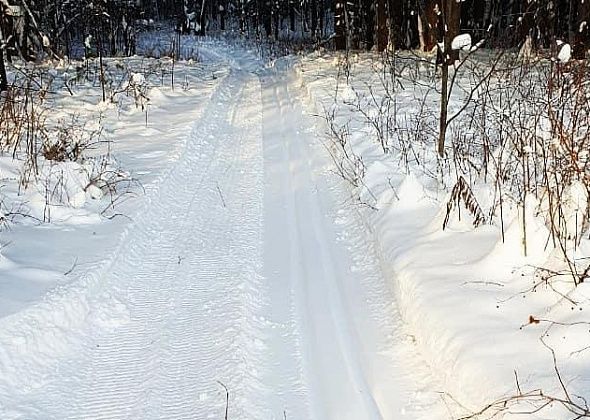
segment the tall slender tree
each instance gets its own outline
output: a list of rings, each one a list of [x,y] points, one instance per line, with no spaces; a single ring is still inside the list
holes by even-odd
[[[376,32],[375,43],[378,51],[380,52],[385,50],[389,42],[389,29],[387,24],[388,16],[387,0],[376,0],[375,5],[375,12]]]
[[[7,40],[5,34],[3,22],[6,20],[8,12],[7,10],[7,6],[4,2],[0,1],[0,92],[5,92],[8,88],[8,82],[6,70],[4,60],[4,52],[6,48],[7,44]]]
[[[437,149],[439,156],[444,157],[445,153],[445,146],[448,123],[449,82],[449,68],[459,57],[459,51],[452,48],[453,40],[459,33],[460,29],[461,3],[454,0],[441,0],[442,2],[438,16],[439,41],[438,53],[442,71],[441,80],[441,100],[439,122],[439,133]]]
[[[590,47],[590,0],[578,0],[574,30],[573,40],[573,57],[577,59],[584,59],[588,50]]]
[[[346,10],[344,0],[334,0],[334,4],[333,6],[334,10],[333,14],[334,16],[334,38],[335,46],[336,50],[345,50],[347,47],[347,33]]]

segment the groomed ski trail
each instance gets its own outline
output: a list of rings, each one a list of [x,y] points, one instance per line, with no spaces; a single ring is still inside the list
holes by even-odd
[[[59,345],[38,350],[53,338],[31,327],[51,306],[10,318],[1,341],[16,337],[0,354],[0,418],[55,419],[224,419],[226,406],[225,386],[229,392],[229,419],[331,419],[344,420],[420,418],[409,410],[417,386],[402,369],[400,323],[390,291],[379,269],[378,257],[361,232],[363,228],[353,211],[338,211],[346,194],[326,178],[328,161],[302,108],[292,70],[285,65],[267,69],[250,57],[203,49],[203,57],[231,62],[230,72],[218,84],[201,119],[196,122],[185,151],[151,197],[149,206],[139,215],[112,262],[85,289],[82,297],[78,287],[51,302],[56,307],[70,299],[85,301],[85,310],[69,314],[81,317],[71,330],[57,328]]]
[[[302,106],[302,89],[288,60],[280,60],[263,77],[264,128],[266,177],[265,214],[265,266],[267,279],[282,279],[275,288],[272,300],[291,304],[294,318],[298,320],[299,338],[303,342],[302,357],[312,419],[425,419],[446,418],[437,397],[420,387],[433,385],[432,379],[405,334],[399,314],[395,308],[395,298],[380,269],[380,260],[369,232],[344,185],[333,172],[332,164],[320,139],[323,135],[310,116],[306,116]]]

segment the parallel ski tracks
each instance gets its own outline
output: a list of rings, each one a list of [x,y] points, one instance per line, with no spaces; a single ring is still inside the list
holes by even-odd
[[[394,352],[395,343],[401,341],[399,319],[372,245],[367,243],[359,221],[347,211],[349,226],[338,231],[334,223],[333,183],[326,181],[326,158],[312,148],[317,141],[308,135],[309,121],[304,117],[290,70],[264,68],[250,57],[226,57],[226,52],[208,52],[215,59],[229,58],[231,70],[218,84],[187,141],[185,151],[150,196],[144,211],[140,213],[109,264],[88,281],[46,304],[49,315],[58,311],[56,304],[80,300],[82,318],[64,332],[56,322],[47,334],[59,334],[55,352],[39,351],[30,367],[0,346],[0,373],[15,365],[23,370],[22,378],[13,379],[17,393],[0,380],[0,414],[1,418],[105,420],[140,419],[224,419],[226,386],[230,393],[229,416],[230,420],[401,419],[400,408],[408,399],[404,380],[396,380],[399,359]],[[41,347],[45,343],[42,328],[34,328],[46,306],[12,324],[13,331],[26,325],[25,339]],[[2,400],[6,395],[17,396],[15,401]],[[341,239],[346,228],[351,237]]]
[[[258,78],[237,70],[231,72],[213,94],[210,105],[192,133],[185,154],[162,184],[151,206],[139,217],[120,254],[103,277],[102,290],[126,308],[128,316],[112,329],[99,328],[84,335],[77,348],[77,360],[59,364],[59,377],[49,381],[40,400],[40,418],[56,418],[65,411],[71,419],[127,419],[131,418],[192,419],[221,418],[225,404],[225,396],[219,381],[232,390],[232,418],[253,418],[247,414],[256,406],[247,398],[257,378],[254,369],[256,352],[248,350],[256,335],[254,314],[263,297],[256,290],[262,263],[262,165],[259,114],[243,115],[243,109],[256,110],[255,97],[260,91]]]

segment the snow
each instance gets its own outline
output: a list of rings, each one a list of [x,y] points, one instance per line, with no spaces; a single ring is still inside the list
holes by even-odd
[[[47,165],[41,172],[41,176],[45,181],[43,184],[43,191],[41,191],[41,195],[48,198],[48,202],[53,205],[66,205],[75,208],[80,208],[84,206],[86,202],[86,188],[90,183],[89,171],[81,165],[75,162],[59,162]]]
[[[78,160],[39,158],[39,173],[22,192],[18,182],[25,163],[1,155],[3,218],[20,210],[38,221],[20,216],[3,232],[0,265],[0,417],[9,419],[84,418],[224,418],[226,389],[230,394],[229,419],[444,419],[470,414],[495,400],[515,394],[515,371],[521,388],[560,393],[551,355],[538,339],[543,336],[555,350],[571,391],[586,396],[590,387],[587,326],[579,323],[588,305],[588,285],[582,284],[574,290],[560,278],[549,287],[535,268],[559,258],[547,243],[551,233],[541,214],[548,200],[530,195],[523,206],[509,200],[502,204],[505,225],[485,224],[476,228],[465,204],[458,202],[443,231],[451,189],[458,179],[445,173],[432,149],[420,145],[431,116],[421,113],[420,104],[437,102],[427,84],[407,83],[412,77],[432,79],[431,67],[420,63],[403,68],[404,88],[397,92],[395,123],[409,122],[392,137],[376,141],[381,116],[383,67],[375,67],[375,55],[350,55],[350,79],[338,78],[340,58],[326,52],[266,61],[254,54],[255,48],[238,41],[187,37],[181,49],[185,61],[175,62],[176,86],[171,86],[170,59],[105,59],[105,64],[122,90],[103,101],[99,87],[77,76],[75,63],[61,63],[55,77],[48,146],[60,146],[59,128],[78,115],[69,133],[80,139],[97,132],[109,139]],[[569,231],[582,231],[589,196],[582,182],[574,182],[562,192],[564,219]],[[330,111],[353,159],[345,164],[329,135],[329,120],[316,118]],[[470,192],[485,209],[493,202],[494,187],[478,179]],[[161,39],[144,40],[155,58],[167,51]],[[470,36],[462,34],[453,41],[453,49],[472,49]],[[564,412],[555,405],[537,418],[564,418]],[[582,258],[590,253],[590,241],[582,240],[576,252]],[[123,194],[112,196],[108,186],[124,181]],[[138,105],[138,94],[150,100],[149,113]],[[526,219],[527,251],[525,256],[522,229]],[[450,113],[462,104],[452,95]],[[528,159],[536,151],[528,146],[521,150]],[[557,320],[552,326],[531,320]],[[416,162],[424,162],[430,173],[420,169]],[[72,96],[61,83],[70,83]]]
[[[147,85],[151,106],[149,116],[134,106],[134,99],[122,94],[102,103],[100,89],[83,83],[55,99],[56,119],[74,110],[103,130],[111,141],[107,150],[98,150],[86,161],[46,161],[28,205],[36,211],[51,211],[51,221],[41,224],[18,224],[2,236],[3,243],[13,243],[3,249],[0,268],[2,307],[0,322],[0,417],[5,418],[123,417],[128,418],[217,418],[224,415],[226,386],[230,396],[230,418],[365,418],[426,419],[441,409],[435,386],[403,327],[371,237],[366,234],[362,217],[355,209],[341,206],[349,194],[345,186],[332,172],[330,159],[316,133],[322,130],[302,106],[302,92],[289,58],[268,65],[246,50],[220,41],[203,39],[198,46],[202,64],[176,63],[176,77],[184,82],[173,91],[158,71],[151,77],[133,66],[156,66],[163,63],[141,59],[104,59],[108,68],[133,67],[119,78]],[[109,200],[93,174],[103,152],[144,187],[130,186],[128,199],[111,207],[104,218],[101,209]],[[8,158],[4,163],[16,177],[19,165]],[[344,92],[352,101],[354,92]]]
[[[460,34],[455,37],[452,41],[451,48],[453,50],[468,50],[470,49],[472,44],[471,35],[469,34]]]
[[[571,58],[571,53],[572,53],[570,44],[566,43],[559,44],[558,42],[558,46],[560,47],[559,52],[557,56],[557,60],[562,63],[567,63]]]
[[[143,74],[139,73],[133,73],[131,76],[131,80],[133,84],[138,85],[144,85],[146,82],[146,80]]]
[[[63,161],[38,158],[39,176],[25,189],[17,184],[26,168],[20,159],[13,161],[10,155],[0,157],[0,173],[4,187],[2,191],[2,212],[9,217],[9,229],[2,232],[2,259],[15,262],[24,269],[33,268],[39,272],[66,273],[77,260],[74,273],[67,275],[50,275],[51,281],[19,280],[9,271],[3,275],[1,316],[12,314],[35,304],[37,297],[56,286],[75,282],[74,274],[80,275],[92,262],[106,257],[106,251],[116,243],[125,224],[123,219],[118,216],[110,224],[106,218],[120,213],[131,216],[139,201],[128,199],[142,193],[138,183],[134,188],[132,177],[138,177],[146,191],[151,190],[164,169],[179,156],[182,143],[177,135],[191,125],[182,116],[196,117],[203,109],[194,104],[205,98],[215,82],[203,69],[177,63],[178,76],[201,88],[196,92],[189,86],[184,90],[158,92],[158,88],[152,88],[154,79],[150,80],[150,95],[156,100],[150,111],[147,128],[145,115],[135,111],[129,98],[120,97],[118,105],[101,101],[100,90],[88,84],[71,84],[74,97],[60,86],[60,78],[67,80],[72,76],[69,70],[55,78],[53,87],[60,93],[51,98],[50,126],[63,131],[73,141],[101,132],[100,140],[87,149],[83,159],[76,161]],[[50,130],[46,139],[48,145],[60,145],[59,130]],[[116,158],[112,155],[105,155],[113,145],[116,135]],[[143,58],[129,64],[133,67],[147,64]],[[113,210],[110,205],[111,198],[122,205]],[[108,191],[108,184],[118,189],[112,196]],[[105,59],[109,66],[116,62]],[[105,243],[97,242],[93,238],[100,238]],[[161,75],[154,77],[159,83]]]
[[[387,139],[391,153],[382,153],[376,130],[372,130],[366,119],[375,118],[371,110],[384,100],[380,86],[383,81],[372,68],[375,57],[368,53],[352,62],[348,81],[335,78],[338,69],[329,65],[330,54],[305,56],[298,67],[302,85],[307,89],[310,113],[322,113],[322,109],[334,110],[336,127],[345,127],[350,134],[348,152],[360,157],[365,166],[360,184],[352,193],[367,209],[361,213],[367,221],[367,230],[372,232],[404,323],[415,340],[419,352],[445,391],[444,399],[453,419],[481,410],[491,402],[516,395],[515,371],[522,391],[542,389],[545,394],[562,395],[553,367],[551,354],[538,337],[543,337],[556,352],[560,372],[566,379],[571,392],[588,396],[590,389],[587,379],[590,363],[588,352],[580,351],[590,345],[590,337],[575,326],[577,321],[585,325],[584,311],[588,309],[588,286],[574,288],[570,279],[566,277],[552,285],[556,292],[543,281],[536,267],[549,266],[558,260],[557,252],[548,244],[549,228],[541,214],[544,205],[530,195],[525,209],[504,203],[504,232],[496,225],[484,225],[474,230],[468,210],[462,205],[460,217],[454,212],[447,228],[442,230],[449,195],[434,176],[437,159],[433,157],[432,142],[420,147],[420,126],[412,127],[413,115],[422,127],[430,116],[419,113],[422,101],[438,102],[417,84],[411,85],[412,72],[402,73],[404,89],[396,92],[397,137]],[[566,218],[570,232],[583,231],[578,224],[586,206],[587,193],[577,182],[564,192]],[[478,179],[474,186],[474,193],[482,206],[494,196],[493,188]],[[551,406],[528,418],[568,418],[561,406]],[[357,100],[352,104],[335,96],[337,82],[339,91],[350,90],[357,92]],[[562,325],[530,324],[530,315],[563,323]],[[402,155],[404,135],[409,136],[410,147],[409,158]],[[527,256],[523,249],[523,213],[527,224]],[[354,111],[359,105],[363,107],[367,118],[360,118]],[[576,255],[588,255],[588,245],[582,245]],[[369,94],[366,86],[371,86],[372,102],[362,102]],[[452,109],[461,101],[456,98],[449,104]],[[421,84],[431,76],[426,74],[418,79]],[[512,419],[521,417],[505,413],[503,418]],[[326,143],[337,149],[328,136]],[[466,83],[459,74],[457,83]],[[448,418],[443,414],[430,418]],[[414,162],[427,162],[421,167]]]

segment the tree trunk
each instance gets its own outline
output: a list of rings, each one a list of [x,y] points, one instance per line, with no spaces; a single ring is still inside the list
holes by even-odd
[[[294,2],[291,0],[289,3],[289,12],[290,30],[291,32],[295,32],[295,7]]]
[[[258,10],[262,10],[262,20],[265,32],[266,37],[270,37],[272,33],[272,29],[271,10],[272,5],[270,2],[266,1],[262,2],[262,6],[258,8],[260,9]]]
[[[386,0],[377,0],[376,3],[375,16],[376,14],[376,42],[377,50],[380,52],[384,51],[387,47],[389,38],[389,33],[387,25],[387,19]]]
[[[103,47],[102,38],[102,34],[98,33],[96,37],[97,41],[97,47],[99,59],[100,75],[100,79],[102,91],[102,98],[103,102],[106,102],[106,81],[104,68],[103,57],[103,53],[102,49]]]
[[[219,6],[220,10],[219,10],[220,30],[224,31],[226,28],[226,20],[227,6],[223,3],[222,2]]]
[[[534,42],[534,37],[532,37],[532,32],[535,25],[534,12],[533,8],[535,7],[534,0],[522,0],[522,8],[521,13],[520,26],[518,32],[518,40],[517,44],[523,44],[529,35]],[[532,46],[536,49],[537,45],[535,41]]]
[[[443,43],[442,52],[439,47],[440,58],[442,66],[441,109],[440,107],[439,135],[437,151],[440,157],[444,157],[445,153],[445,145],[448,119],[449,81],[449,68],[459,57],[459,50],[452,50],[452,41],[460,33],[461,3],[454,0],[443,0],[442,14],[439,15],[439,27],[440,39]]]
[[[3,17],[4,11],[2,8],[3,6],[0,2],[0,92],[5,92],[8,88],[8,84],[6,70],[4,60],[4,28],[2,27],[3,21]]]
[[[442,14],[439,15],[439,42],[443,42],[443,55],[440,59],[448,64],[451,64],[459,59],[459,50],[452,50],[452,42],[457,35],[459,35],[460,29],[461,7],[461,3],[456,2],[456,0],[443,0]]]
[[[473,35],[475,35],[478,40],[484,37],[483,33],[488,26],[486,23],[486,12],[489,16],[489,10],[487,10],[489,3],[485,0],[474,0],[469,3],[466,3],[462,8],[462,20],[468,24],[468,29],[472,30]]]
[[[334,5],[334,20],[335,34],[334,38],[336,50],[344,50],[347,48],[347,44],[346,40],[347,36],[346,31],[346,21],[344,3],[340,0],[333,0],[335,4]]]
[[[273,18],[274,34],[274,39],[277,40],[279,39],[280,29],[280,18],[279,11],[277,8],[273,8],[273,15],[272,13]]]
[[[419,15],[419,23],[420,45],[421,49],[426,52],[431,51],[436,45],[437,36],[436,35],[439,24],[439,17],[440,5],[437,0],[426,0],[426,5]]]
[[[360,37],[363,45],[362,46],[367,50],[371,50],[375,42],[375,31],[376,27],[375,18],[375,10],[376,6],[373,0],[363,0],[360,6],[359,15],[360,19],[358,23],[360,27],[361,31]]]
[[[8,87],[8,82],[5,65],[4,60],[4,52],[3,48],[0,48],[0,92],[2,92],[7,91]]]
[[[326,31],[325,24],[325,20],[326,12],[324,0],[321,0],[320,5],[319,14],[319,26],[320,36],[323,36]]]
[[[311,26],[310,24],[312,38],[318,37],[317,36],[318,12],[318,6],[316,1],[312,1],[310,7],[310,20]]]
[[[573,58],[582,60],[585,59],[586,53],[590,46],[590,28],[587,26],[590,25],[590,1],[587,0],[582,3],[579,3],[577,12],[575,33],[573,41]]]
[[[207,22],[205,10],[206,6],[206,4],[205,0],[202,0],[199,10],[198,25],[199,23],[197,34],[203,36],[206,34],[206,22]]]
[[[442,65],[442,76],[441,99],[440,115],[439,124],[439,135],[437,147],[437,150],[440,157],[444,157],[445,153],[445,145],[447,128],[448,114],[448,91],[449,69],[449,65],[446,60]]]
[[[359,0],[355,2],[349,1],[345,3],[345,16],[347,40],[347,47],[350,49],[358,50],[362,41],[363,36],[361,15],[362,11],[362,7],[359,3]]]
[[[387,0],[386,5],[387,9],[386,14],[387,16],[389,29],[388,30],[388,41],[386,41],[396,47],[402,47],[405,43],[404,28],[404,21],[410,18],[404,14],[404,0]],[[420,13],[417,14],[419,17]]]

